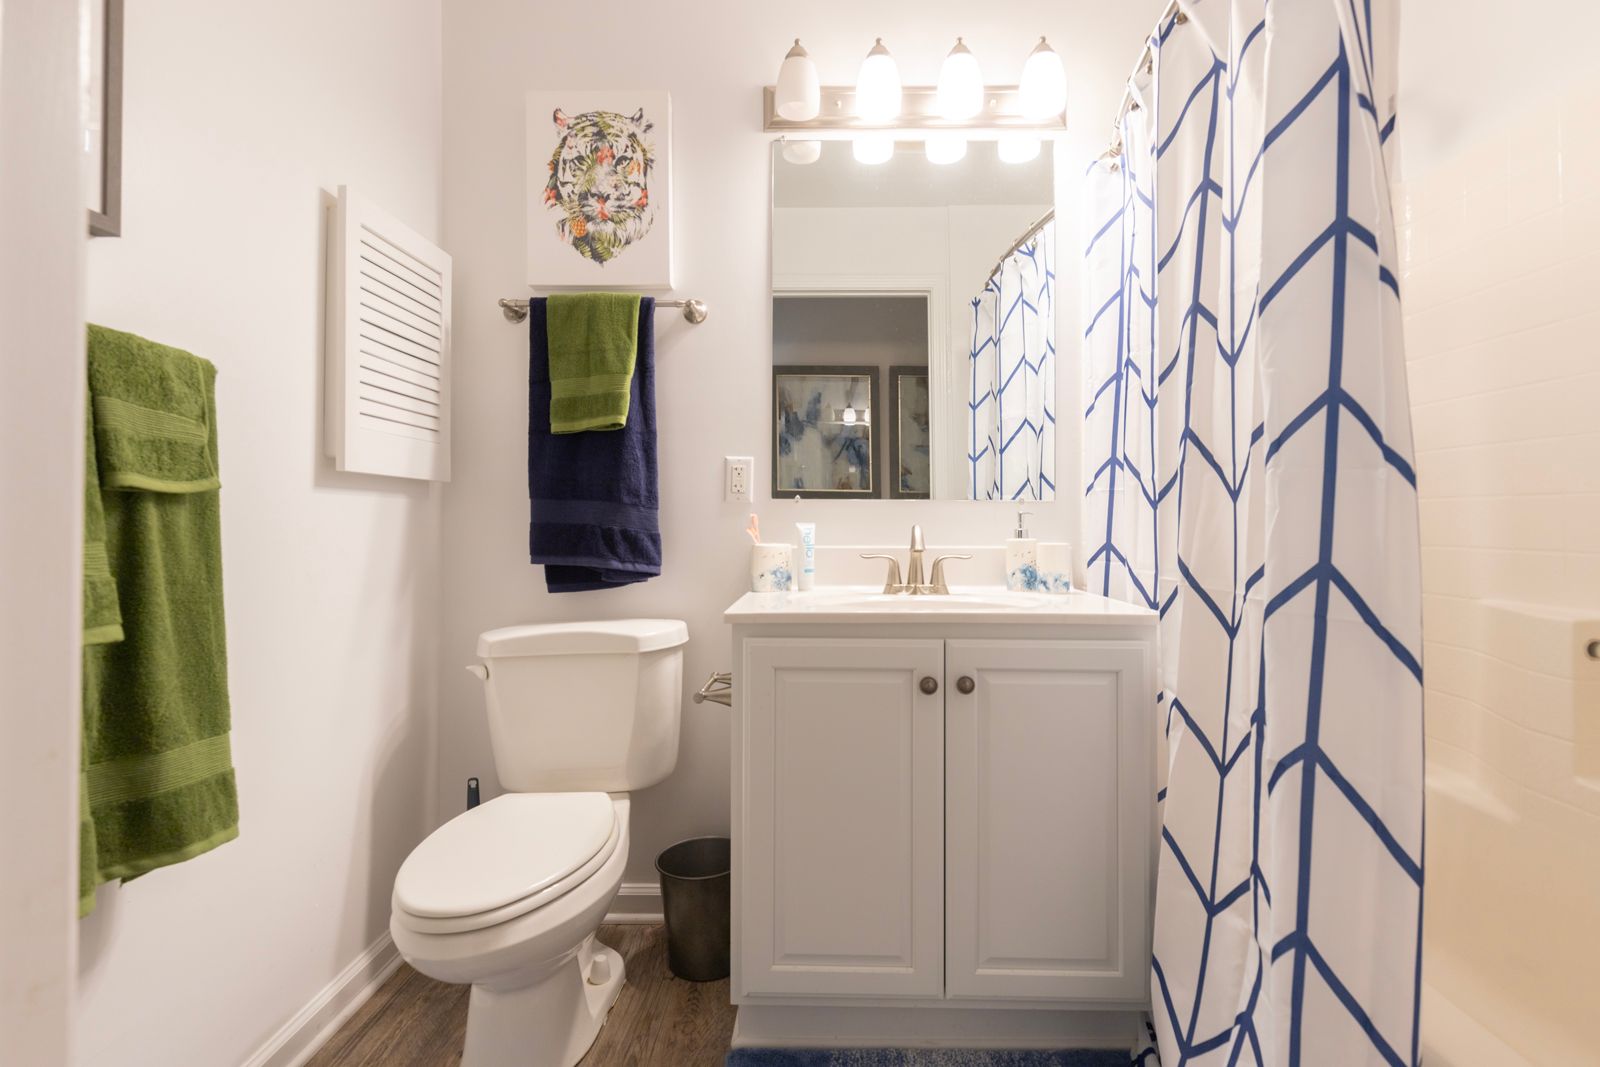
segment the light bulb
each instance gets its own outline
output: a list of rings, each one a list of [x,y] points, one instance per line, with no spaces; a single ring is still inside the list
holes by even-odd
[[[928,162],[937,165],[946,165],[956,163],[966,156],[967,143],[965,138],[958,135],[946,133],[930,133],[925,142],[925,155]]]
[[[1021,107],[1025,117],[1034,120],[1048,119],[1060,115],[1066,107],[1067,88],[1064,68],[1060,58],[1042,36],[1040,41],[1026,59],[1020,82]]]
[[[1015,164],[1030,162],[1039,156],[1042,144],[1038,138],[1012,134],[1001,136],[997,143],[997,149],[1000,160],[1006,163]]]
[[[900,77],[894,61],[879,37],[860,66],[856,88],[856,115],[864,121],[876,123],[889,122],[899,116],[901,110],[902,92]]]
[[[794,44],[782,62],[775,90],[775,110],[779,117],[792,121],[805,121],[816,117],[820,111],[820,84],[816,66],[800,43],[796,38]]]
[[[790,164],[799,165],[808,165],[816,162],[820,157],[822,149],[822,141],[814,140],[806,140],[794,141],[785,140],[781,150],[784,160]]]
[[[891,137],[880,135],[856,137],[852,143],[852,154],[856,162],[867,165],[877,165],[887,162],[892,156],[894,149],[894,142]]]
[[[948,120],[963,120],[977,115],[983,107],[984,87],[978,61],[960,37],[943,62],[937,85],[937,102],[939,113]]]
[[[844,424],[849,425],[856,423],[856,411],[852,408],[845,408],[842,413],[842,420]]]

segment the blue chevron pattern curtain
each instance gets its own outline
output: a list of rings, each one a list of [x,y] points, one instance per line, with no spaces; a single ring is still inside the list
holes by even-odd
[[[1055,225],[1052,221],[1002,263],[980,294],[972,299],[972,333],[970,351],[969,495],[971,499],[1053,499],[1055,487],[1055,430],[1054,399],[1055,324],[1053,255]]]
[[[1085,519],[1091,590],[1145,604],[1161,612],[1162,819],[1151,987],[1156,1046],[1145,1060],[1174,1065],[1417,1065],[1423,857],[1420,585],[1417,508],[1386,151],[1392,128],[1394,5],[1386,0],[1211,0],[1182,7],[1151,35],[1152,62],[1130,82],[1134,104],[1120,128],[1122,153],[1091,168],[1085,292]]]

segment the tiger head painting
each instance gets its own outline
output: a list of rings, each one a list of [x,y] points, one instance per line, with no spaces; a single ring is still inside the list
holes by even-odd
[[[604,266],[649,232],[655,217],[655,207],[650,198],[650,181],[655,164],[653,139],[649,135],[653,127],[641,108],[630,115],[598,110],[570,116],[558,107],[552,117],[560,138],[549,162],[549,174],[544,195],[545,209],[560,212],[555,227],[558,238],[585,258]]]

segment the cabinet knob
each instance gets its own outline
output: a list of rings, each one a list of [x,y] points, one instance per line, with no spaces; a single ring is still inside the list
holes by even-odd
[[[929,695],[935,694],[938,689],[938,682],[933,676],[924,676],[920,682],[920,689],[922,693]]]
[[[961,694],[969,694],[973,692],[975,688],[975,683],[972,677],[964,675],[957,679],[956,687]]]

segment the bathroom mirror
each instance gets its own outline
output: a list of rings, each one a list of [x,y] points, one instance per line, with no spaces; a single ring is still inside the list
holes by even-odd
[[[774,145],[772,199],[773,374],[771,447],[773,496],[857,499],[1052,499],[1055,480],[1054,172],[1050,141],[1030,156],[1036,142],[867,140],[779,141]]]

